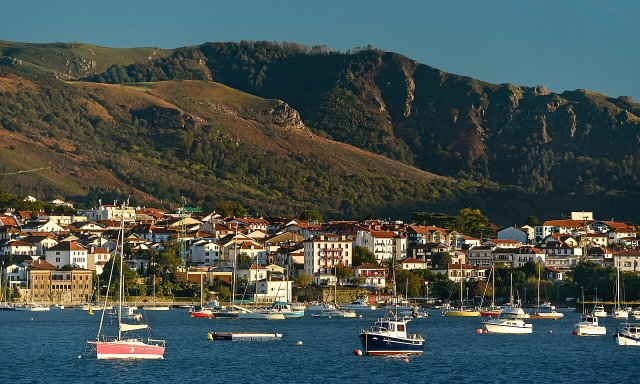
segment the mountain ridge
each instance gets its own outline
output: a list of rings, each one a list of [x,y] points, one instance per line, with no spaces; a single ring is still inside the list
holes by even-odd
[[[493,84],[445,72],[397,54],[374,49],[366,49],[345,53],[318,47],[307,48],[297,44],[278,44],[263,42],[207,43],[163,52],[163,57],[130,64],[132,56],[118,54],[120,63],[100,63],[105,72],[94,71],[73,86],[89,93],[79,98],[91,99],[100,106],[86,102],[84,106],[94,128],[116,115],[115,120],[151,129],[166,123],[199,126],[185,115],[216,107],[219,99],[252,100],[247,104],[239,104],[235,111],[228,105],[206,119],[206,125],[222,124],[235,113],[234,127],[253,119],[259,132],[270,132],[253,145],[270,151],[281,150],[273,141],[288,141],[267,126],[277,117],[251,105],[269,105],[283,113],[279,118],[289,120],[317,140],[304,142],[305,146],[337,149],[346,144],[385,157],[371,158],[378,166],[400,170],[396,163],[384,163],[393,160],[415,167],[405,173],[425,173],[419,180],[444,183],[422,196],[403,187],[404,212],[429,207],[450,211],[472,204],[505,220],[538,212],[565,211],[570,207],[583,210],[590,201],[605,213],[618,216],[620,212],[637,215],[637,209],[625,210],[621,205],[637,196],[640,186],[636,175],[640,169],[640,153],[634,144],[640,142],[640,106],[628,97],[613,98],[586,90],[553,93],[542,87],[525,87],[508,84]],[[97,86],[87,83],[136,84],[128,91],[120,86],[118,93],[162,86],[165,81],[173,94],[161,95],[155,109],[133,108],[143,98],[141,93],[129,101],[135,113],[126,113],[101,97]],[[215,81],[253,96],[242,96],[231,91],[217,94],[211,89],[207,90],[208,100],[198,100],[175,80]],[[26,57],[4,57],[3,65],[25,80],[34,75],[36,86],[50,68],[30,67]],[[314,152],[298,148],[293,157],[297,172],[304,173],[304,165]],[[362,203],[363,211],[368,203],[372,212],[394,212],[384,202]],[[334,215],[349,205],[319,200],[313,203],[330,206]],[[375,173],[360,165],[355,175],[371,182]],[[9,76],[0,77],[0,87],[11,88]],[[500,212],[506,197],[513,213]],[[255,177],[272,184],[266,173]],[[205,167],[214,173],[215,160]],[[258,206],[259,199],[253,198],[251,205]],[[384,192],[391,201],[394,193]],[[322,141],[323,136],[336,141]],[[178,111],[168,113],[164,107]],[[438,193],[439,187],[449,192]]]

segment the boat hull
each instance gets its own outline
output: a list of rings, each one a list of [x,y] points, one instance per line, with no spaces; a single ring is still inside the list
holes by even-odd
[[[616,342],[617,345],[624,346],[640,346],[640,338],[627,335],[624,334],[624,333],[618,332],[614,334],[614,338]]]
[[[534,319],[547,319],[556,320],[564,317],[564,314],[555,312],[552,312],[548,313],[536,313],[532,314],[529,318]]]
[[[574,334],[577,336],[599,336],[606,335],[606,328],[603,326],[594,326],[580,325],[576,325],[574,328]]]
[[[146,311],[169,311],[171,307],[167,306],[153,306],[151,307],[144,307],[142,308]]]
[[[485,317],[496,317],[500,315],[501,311],[501,310],[489,310],[485,311],[480,311],[480,316]]]
[[[448,310],[443,313],[444,316],[451,317],[478,317],[481,315],[480,312],[476,311],[470,311],[452,310]]]
[[[245,313],[239,313],[238,316],[239,319],[247,319],[268,320],[284,320],[285,316],[281,313],[260,313],[249,312]]]
[[[37,312],[50,311],[50,307],[15,307],[14,310],[17,311]]]
[[[368,332],[364,332],[359,335],[362,345],[364,353],[371,355],[397,355],[420,354],[424,354],[424,340],[422,339],[400,338],[388,336]]]
[[[163,359],[165,349],[164,345],[156,345],[148,344],[138,341],[109,341],[101,342],[90,342],[96,346],[96,353],[97,359]]]
[[[503,334],[531,334],[533,329],[531,327],[508,325],[504,325],[488,323],[483,323],[484,328],[490,333]]]
[[[193,318],[213,318],[216,316],[210,311],[192,311],[194,312],[190,312],[190,316]]]

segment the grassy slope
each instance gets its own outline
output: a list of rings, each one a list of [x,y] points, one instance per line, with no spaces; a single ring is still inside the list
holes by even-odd
[[[102,72],[112,64],[126,65],[138,62],[143,62],[169,56],[173,50],[157,48],[111,48],[79,43],[62,43],[36,44],[9,42],[0,40],[0,56],[11,56],[33,64],[74,78]]]

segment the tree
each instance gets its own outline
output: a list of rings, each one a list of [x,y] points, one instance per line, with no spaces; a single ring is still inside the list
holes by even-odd
[[[456,218],[456,229],[460,232],[474,237],[481,238],[490,234],[490,222],[488,218],[482,214],[479,209],[465,208],[461,209],[459,214]]]
[[[296,285],[299,286],[305,287],[311,284],[312,280],[312,277],[304,273],[300,273],[296,281]]]
[[[299,216],[300,220],[302,220],[312,222],[322,222],[324,221],[322,215],[316,210],[306,210]]]
[[[220,213],[222,216],[233,217],[243,217],[247,215],[247,211],[245,207],[243,207],[240,203],[229,201],[223,201],[217,206],[216,211]]]
[[[374,254],[368,248],[361,246],[356,246],[353,248],[352,261],[352,266],[356,267],[366,263],[370,263],[376,265],[377,261]]]
[[[336,266],[336,276],[339,282],[348,280],[349,278],[353,276],[353,272],[352,269],[346,266],[345,266],[340,265]]]
[[[172,240],[164,246],[166,247],[157,254],[155,262],[157,271],[162,275],[163,279],[173,280],[175,276],[175,273],[184,263],[179,254],[179,247],[177,241]]]
[[[435,295],[444,300],[447,300],[454,296],[458,291],[458,284],[448,279],[443,280],[438,280],[434,282],[433,287],[433,291]]]
[[[540,224],[540,221],[538,217],[533,215],[527,218],[527,224],[532,227],[537,226]]]
[[[447,229],[451,229],[455,226],[456,219],[455,217],[448,215],[444,213],[430,212],[415,212],[413,213],[416,224],[421,225],[431,225]]]
[[[433,269],[446,269],[448,266],[448,264],[452,263],[452,258],[449,252],[435,252],[437,253],[433,254],[431,258]]]
[[[102,275],[108,279],[111,275],[111,271],[113,267],[113,272],[111,286],[109,293],[117,293],[118,282],[120,271],[120,257],[111,257],[104,266]],[[136,279],[138,276],[137,272],[132,270],[127,263],[123,263],[123,273],[125,289],[128,292],[130,288],[136,286]]]
[[[247,254],[243,252],[238,255],[238,259],[237,261],[239,265],[249,265],[253,264],[254,260],[254,259]]]

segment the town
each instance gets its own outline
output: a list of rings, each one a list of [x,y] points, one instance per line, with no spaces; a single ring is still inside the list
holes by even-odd
[[[472,296],[483,294],[478,287],[486,287],[491,268],[522,269],[534,263],[543,267],[544,280],[560,285],[581,262],[606,269],[619,265],[621,272],[637,272],[640,254],[636,228],[626,223],[596,219],[592,212],[573,212],[566,218],[498,229],[489,238],[477,238],[455,230],[425,223],[411,224],[391,220],[329,221],[314,220],[313,213],[303,219],[227,217],[215,212],[205,214],[196,208],[180,207],[174,213],[148,207],[133,207],[126,204],[99,204],[89,209],[73,209],[71,204],[56,199],[52,204],[65,208],[64,213],[7,209],[0,217],[0,257],[2,268],[2,305],[83,305],[107,294],[105,272],[111,268],[121,221],[125,224],[125,251],[127,296],[149,302],[151,281],[161,300],[173,302],[181,298],[193,301],[199,294],[199,283],[207,286],[207,298],[230,302],[233,271],[240,288],[234,300],[264,304],[273,302],[351,300],[364,295],[372,302],[389,299],[390,265],[398,271],[398,289],[404,296],[448,302],[456,300],[457,284],[462,281],[472,288]],[[341,286],[340,296],[331,296],[331,286]]]

